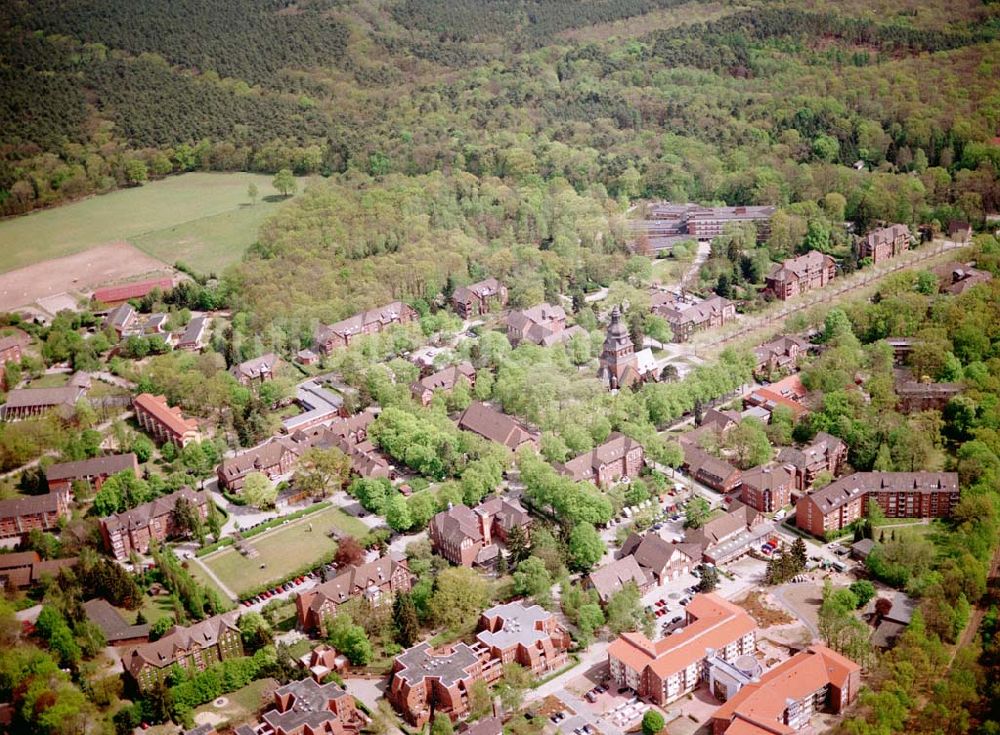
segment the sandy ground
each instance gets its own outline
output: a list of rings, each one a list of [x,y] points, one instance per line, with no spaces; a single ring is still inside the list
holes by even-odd
[[[0,311],[9,311],[18,307],[32,304],[41,299],[66,292],[86,291],[98,286],[139,276],[155,275],[173,272],[169,266],[124,242],[119,242],[96,247],[74,255],[50,260],[13,271],[0,274]]]

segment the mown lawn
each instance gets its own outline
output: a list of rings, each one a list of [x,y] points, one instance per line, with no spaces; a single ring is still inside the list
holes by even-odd
[[[338,508],[332,507],[304,517],[250,539],[246,542],[256,548],[259,554],[255,559],[247,559],[231,546],[202,560],[233,592],[238,594],[274,580],[278,580],[336,548],[336,543],[327,535],[330,530],[336,528],[345,533],[359,537],[367,534],[367,528],[361,521],[346,514]],[[198,572],[196,565],[191,564],[192,571]],[[204,577],[204,573],[198,573],[199,580]]]
[[[247,247],[254,242],[261,222],[285,202],[271,185],[271,176],[246,173],[189,173],[94,197],[63,206],[0,222],[0,273],[54,258],[77,253],[98,245],[124,240],[170,265],[181,259],[202,272],[213,271],[240,260]],[[246,187],[252,182],[258,186],[259,194],[256,204],[251,206]],[[300,191],[306,183],[299,181]]]

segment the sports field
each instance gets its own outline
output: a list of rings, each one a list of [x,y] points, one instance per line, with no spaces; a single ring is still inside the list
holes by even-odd
[[[305,516],[278,528],[249,539],[248,543],[258,551],[258,557],[248,560],[232,547],[227,547],[223,550],[205,557],[201,560],[228,587],[235,593],[239,594],[263,584],[280,579],[336,548],[336,543],[327,535],[330,530],[336,528],[342,532],[358,537],[364,536],[368,530],[362,522],[346,514],[338,508],[333,507]],[[197,565],[191,565],[191,571],[197,575]]]
[[[272,176],[243,173],[189,173],[148,183],[144,186],[126,189],[0,222],[0,273],[114,242],[126,241],[171,266],[180,259],[201,272],[216,271],[239,260],[247,247],[254,242],[260,223],[285,202],[271,185]],[[246,190],[251,182],[256,184],[260,195],[252,206]],[[299,181],[299,191],[304,187],[305,181]]]

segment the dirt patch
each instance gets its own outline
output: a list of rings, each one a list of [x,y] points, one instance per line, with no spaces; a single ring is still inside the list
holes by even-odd
[[[735,604],[746,610],[749,615],[755,619],[762,628],[768,628],[778,625],[785,625],[796,621],[785,612],[766,605],[761,592],[751,592],[745,599]]]
[[[139,276],[153,276],[174,272],[169,266],[124,242],[118,242],[92,248],[73,255],[52,259],[9,272],[0,274],[0,311],[8,311],[35,303],[39,300],[58,294],[89,291],[96,286]]]

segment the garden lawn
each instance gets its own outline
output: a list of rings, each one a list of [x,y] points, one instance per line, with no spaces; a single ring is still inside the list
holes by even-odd
[[[334,528],[357,537],[364,536],[368,530],[362,522],[347,515],[340,508],[332,507],[250,538],[247,543],[257,549],[258,557],[248,560],[231,546],[200,560],[208,567],[235,593],[239,594],[264,584],[281,579],[304,566],[335,550],[337,543],[326,534]],[[192,563],[191,568],[197,573],[197,567]],[[307,530],[311,523],[313,531]]]
[[[271,176],[246,173],[188,173],[85,199],[81,201],[0,222],[0,273],[58,257],[78,253],[96,246],[124,240],[169,265],[181,260],[201,272],[217,271],[225,266],[239,261],[248,246],[255,242],[260,224],[286,201],[271,185]],[[254,206],[247,196],[247,187],[252,182],[258,186],[259,198]],[[306,181],[300,180],[299,189],[303,189]]]
[[[235,724],[255,716],[264,704],[272,701],[271,693],[278,687],[277,681],[271,678],[264,678],[252,682],[246,686],[233,692],[222,695],[226,702],[225,706],[217,707],[213,701],[195,709],[194,714],[195,720],[207,723],[231,722]]]
[[[146,594],[143,599],[143,603],[139,610],[145,618],[147,623],[152,624],[162,617],[173,616],[174,606],[173,602],[174,598],[172,594],[168,594],[153,596]],[[134,622],[135,613],[120,609],[119,611],[127,621]]]

